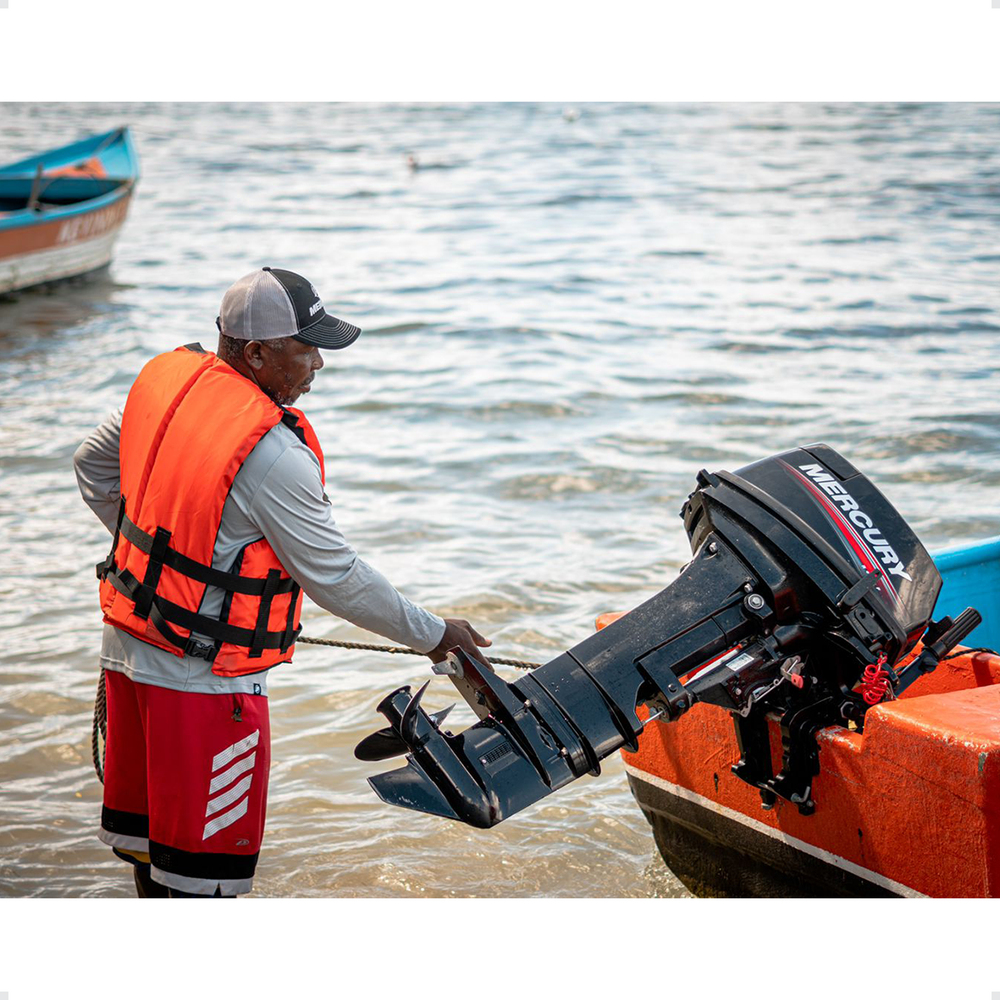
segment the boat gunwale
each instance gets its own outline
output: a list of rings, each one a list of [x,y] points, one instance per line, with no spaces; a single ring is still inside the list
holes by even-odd
[[[71,143],[32,154],[0,167],[0,178],[16,178],[33,177],[39,163],[45,168],[68,166],[86,161],[99,150],[103,153],[120,145],[124,151],[132,172],[115,178],[123,181],[134,180],[138,177],[138,161],[129,126],[124,125],[100,134],[89,136]],[[116,137],[102,149],[102,144]]]
[[[1000,535],[988,539],[970,544],[957,545],[933,553],[933,558],[940,571],[945,571],[963,568],[989,561],[994,561],[1000,558]]]

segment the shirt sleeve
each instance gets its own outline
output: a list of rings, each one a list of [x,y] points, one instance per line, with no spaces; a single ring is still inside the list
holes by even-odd
[[[93,431],[76,450],[73,460],[77,481],[82,497],[113,535],[117,522],[120,497],[120,460],[119,453],[122,413],[120,408]]]
[[[257,525],[288,573],[295,579],[314,602],[326,610],[365,629],[426,653],[439,644],[445,628],[443,619],[413,603],[397,591],[382,574],[365,562],[347,541],[334,521],[331,504],[325,493],[317,460],[307,447],[297,446],[286,448],[264,476],[252,498],[247,515]]]

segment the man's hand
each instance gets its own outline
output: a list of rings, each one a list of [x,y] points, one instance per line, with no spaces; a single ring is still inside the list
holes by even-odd
[[[446,657],[448,650],[457,646],[487,666],[491,666],[488,659],[480,653],[478,647],[486,647],[492,645],[492,641],[482,636],[466,620],[450,619],[444,619],[446,627],[441,640],[436,648],[425,654],[435,663],[443,661]]]

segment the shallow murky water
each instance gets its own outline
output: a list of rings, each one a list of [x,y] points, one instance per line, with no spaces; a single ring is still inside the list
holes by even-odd
[[[109,274],[79,286],[0,303],[0,685],[0,893],[11,895],[129,895],[128,873],[94,837],[101,792],[90,763],[89,733],[100,630],[92,565],[105,554],[108,537],[79,498],[69,460],[80,439],[115,406],[150,355],[196,339],[212,345],[218,302],[229,282],[261,263],[279,263],[312,277],[330,308],[367,331],[353,349],[331,358],[304,403],[326,449],[329,487],[345,534],[407,595],[441,613],[466,617],[493,637],[496,653],[541,661],[582,639],[600,611],[630,608],[667,583],[688,555],[678,511],[700,467],[731,468],[792,445],[822,440],[841,450],[880,485],[931,548],[1000,533],[1000,417],[994,378],[1000,331],[1000,108],[988,106],[587,106],[569,123],[558,106],[0,106],[0,162],[126,121],[135,127],[144,176]],[[255,890],[260,895],[680,896],[685,892],[660,861],[618,762],[485,833],[383,806],[369,790],[351,748],[379,723],[373,708],[384,692],[427,675],[426,660],[301,647],[294,664],[271,674],[274,755],[268,825]],[[366,634],[307,605],[306,634],[366,640]],[[427,696],[431,709],[452,701],[444,679]]]

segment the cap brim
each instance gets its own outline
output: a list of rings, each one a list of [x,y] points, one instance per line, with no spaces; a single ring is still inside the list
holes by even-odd
[[[320,320],[305,329],[294,335],[294,339],[320,348],[333,350],[345,348],[354,342],[362,332],[360,328],[325,313]]]

